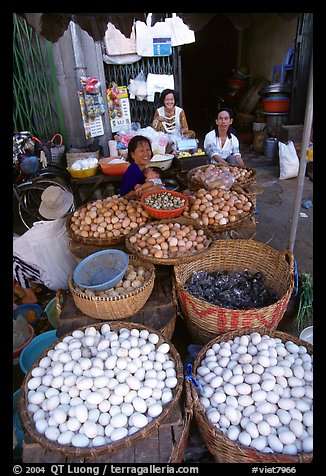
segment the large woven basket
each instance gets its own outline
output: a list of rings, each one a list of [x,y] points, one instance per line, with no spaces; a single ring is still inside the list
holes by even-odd
[[[80,243],[91,245],[109,246],[112,245],[119,244],[124,242],[125,236],[120,234],[118,237],[104,238],[86,238],[81,236],[74,233],[70,226],[72,222],[73,213],[70,213],[67,218],[66,225],[67,232],[70,239]]]
[[[139,311],[144,305],[150,296],[154,286],[155,274],[155,268],[153,264],[143,262],[133,256],[129,256],[129,263],[135,265],[144,267],[151,272],[151,277],[142,287],[128,294],[116,297],[107,298],[95,296],[95,297],[83,295],[78,291],[75,288],[72,275],[69,277],[68,282],[69,288],[75,303],[78,309],[85,314],[90,317],[103,320],[116,320],[128,318]]]
[[[236,179],[232,187],[238,187],[236,186],[246,187],[252,184],[256,181],[256,170],[249,167],[236,164],[228,165],[232,168],[240,169],[246,170],[247,174],[247,177],[242,179]],[[205,188],[201,180],[197,181],[194,177],[197,172],[201,171],[205,172],[208,168],[212,166],[212,164],[204,165],[191,169],[187,174],[188,187],[193,190],[197,190],[201,188]],[[215,164],[215,168],[219,170],[221,166]]]
[[[204,408],[200,402],[198,392],[194,385],[188,381],[187,385],[191,386],[195,418],[197,422],[200,433],[208,449],[211,453],[216,461],[220,463],[287,463],[291,464],[300,463],[310,463],[313,457],[313,453],[301,453],[297,455],[293,455],[274,453],[267,453],[261,452],[253,448],[237,443],[231,440],[212,424],[207,417]],[[199,352],[194,361],[193,373],[196,377],[196,371],[205,356],[207,350],[211,348],[213,344],[227,341],[243,334],[250,334],[252,330],[271,337],[280,338],[283,342],[290,340],[298,345],[302,345],[306,347],[309,354],[313,354],[313,346],[302,340],[291,335],[277,331],[270,331],[263,327],[252,329],[245,329],[237,331],[229,332],[215,338],[206,344]]]
[[[202,226],[198,220],[189,219],[184,217],[179,217],[175,219],[168,219],[156,221],[149,223],[152,225],[168,223],[178,223],[181,225],[193,225],[196,230],[202,229],[211,242],[207,249],[206,248],[193,254],[185,255],[181,255],[173,257],[167,258],[157,258],[143,255],[130,241],[130,237],[134,235],[139,231],[139,227],[131,232],[126,236],[125,242],[125,246],[128,251],[140,259],[144,261],[149,262],[154,264],[165,265],[174,265],[191,261],[203,255],[209,248],[213,244],[215,237],[211,230],[206,227]]]
[[[232,191],[234,192],[243,194],[252,204],[250,211],[244,212],[240,215],[239,214],[234,222],[229,222],[224,225],[215,224],[207,225],[207,228],[215,234],[219,234],[227,232],[231,230],[234,230],[245,225],[248,221],[254,217],[256,206],[256,198],[255,194],[249,193],[245,190],[236,188]],[[189,200],[190,203],[183,213],[183,217],[190,218],[191,210],[191,200]],[[201,221],[201,216],[200,214],[198,220]],[[192,193],[190,190],[190,194]]]
[[[174,268],[176,283],[176,289],[185,323],[192,337],[198,342],[203,343],[222,333],[250,327],[259,327],[263,326],[271,330],[275,329],[282,318],[293,290],[294,282],[294,259],[292,253],[288,250],[279,252],[269,246],[253,240],[217,240],[207,253],[198,260],[183,264],[177,265]],[[251,273],[262,272],[265,279],[265,286],[275,292],[280,297],[277,302],[267,307],[245,310],[238,310],[223,308],[195,297],[185,290],[184,285],[193,272],[201,270],[212,271],[218,270],[223,271],[242,271],[247,270]]]
[[[165,341],[170,345],[169,356],[174,360],[177,380],[177,385],[173,391],[174,398],[165,406],[161,414],[155,418],[143,428],[131,435],[120,440],[102,446],[86,448],[77,448],[70,445],[63,445],[49,440],[43,435],[37,432],[34,423],[32,416],[27,409],[28,381],[30,380],[33,369],[38,366],[40,360],[52,349],[62,341],[65,336],[61,338],[43,352],[34,363],[26,375],[21,388],[21,393],[19,403],[19,415],[25,431],[38,443],[45,449],[65,456],[86,457],[92,458],[103,455],[107,456],[115,452],[132,447],[136,442],[147,439],[156,435],[159,427],[173,411],[179,403],[182,394],[184,377],[182,361],[179,354],[173,344],[166,340],[158,331],[146,326],[134,323],[118,322],[110,323],[111,330],[118,331],[122,328],[143,330],[141,329],[145,329],[152,333],[156,333],[159,337],[159,345]],[[99,329],[103,324],[103,322],[91,326]],[[79,329],[84,330],[90,326],[86,326]],[[64,335],[71,335],[69,333]]]

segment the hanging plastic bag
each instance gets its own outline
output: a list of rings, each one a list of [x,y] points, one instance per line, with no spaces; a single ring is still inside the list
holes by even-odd
[[[129,90],[131,99],[135,98],[140,101],[144,100],[147,96],[147,85],[146,78],[142,70],[141,71],[135,78],[130,80],[130,85],[129,83],[128,90]]]
[[[219,169],[209,170],[209,173],[203,175],[202,181],[204,189],[211,190],[218,189],[229,190],[234,183],[235,179],[234,175],[229,171],[224,172]]]
[[[295,149],[294,144],[291,140],[286,144],[279,141],[278,145],[279,147],[279,152],[280,174],[279,179],[283,180],[286,179],[294,178],[298,176],[299,168],[299,159]]]

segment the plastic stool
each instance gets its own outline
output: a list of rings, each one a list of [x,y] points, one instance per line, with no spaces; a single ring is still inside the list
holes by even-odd
[[[287,71],[291,71],[293,70],[294,62],[294,49],[293,47],[288,50],[288,51],[283,64],[274,65],[273,70],[272,79],[272,83],[276,82],[275,81],[275,77],[278,72],[280,73],[280,78],[279,82],[281,83],[285,83],[285,75]]]

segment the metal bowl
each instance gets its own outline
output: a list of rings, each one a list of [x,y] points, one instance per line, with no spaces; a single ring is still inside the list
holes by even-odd
[[[260,90],[259,91],[259,95],[263,96],[263,95],[271,93],[290,93],[291,91],[291,85],[287,83],[276,83],[266,86]]]
[[[175,179],[171,178],[162,179],[166,189],[176,191],[180,190],[179,189],[179,185],[177,181]]]

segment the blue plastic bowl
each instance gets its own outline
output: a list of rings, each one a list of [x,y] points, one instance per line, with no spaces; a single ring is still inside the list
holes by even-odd
[[[41,317],[43,311],[41,306],[37,304],[24,304],[17,307],[13,310],[13,319],[17,319],[18,316],[21,315],[25,318],[28,311],[33,311],[36,313],[36,320],[32,323],[31,324],[34,328],[36,324],[37,324]]]
[[[52,330],[43,333],[33,338],[31,342],[24,348],[20,355],[20,359],[19,361],[22,372],[26,374],[33,364],[45,349],[54,343],[57,339],[56,334],[57,330]]]
[[[129,255],[122,251],[115,249],[103,250],[92,254],[79,263],[75,269],[73,274],[73,278],[76,285],[82,288],[87,288],[96,291],[101,291],[109,289],[115,286],[123,277],[126,272],[129,262]]]

